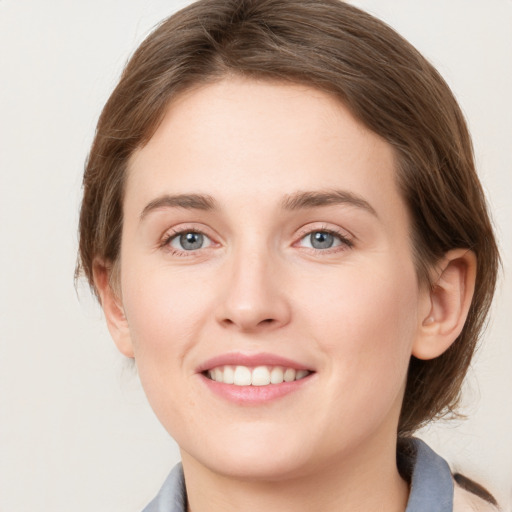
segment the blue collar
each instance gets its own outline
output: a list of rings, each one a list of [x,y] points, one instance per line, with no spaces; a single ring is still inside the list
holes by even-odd
[[[408,441],[411,453],[404,456],[409,458],[409,463],[412,468],[410,493],[407,507],[405,512],[452,512],[453,508],[453,497],[454,489],[452,475],[449,467],[446,461],[438,455],[426,444],[421,440],[415,438]],[[403,455],[399,453],[398,455],[399,459]]]
[[[413,438],[404,442],[405,449],[398,453],[399,465],[405,466],[410,474],[411,487],[406,512],[453,512],[453,482],[451,472],[447,463],[421,440]],[[186,506],[187,502],[182,464],[177,464],[167,478],[158,494],[142,512],[186,512]]]

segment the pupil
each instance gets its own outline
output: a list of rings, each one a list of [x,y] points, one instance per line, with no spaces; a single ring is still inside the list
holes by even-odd
[[[316,232],[311,235],[311,244],[313,248],[318,249],[324,249],[332,247],[334,240],[334,238],[332,234],[325,232]]]
[[[201,248],[203,241],[203,235],[199,233],[187,233],[180,236],[180,243],[182,247],[186,250],[195,250]]]

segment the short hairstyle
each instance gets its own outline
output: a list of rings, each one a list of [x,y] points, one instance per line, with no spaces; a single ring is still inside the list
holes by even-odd
[[[499,256],[482,188],[476,173],[470,136],[462,113],[449,87],[430,63],[389,26],[357,8],[338,0],[198,0],[162,22],[135,51],[100,116],[94,141],[86,164],[83,183],[84,192],[79,225],[79,258],[77,274],[84,273],[94,292],[93,265],[96,257],[115,267],[119,257],[123,219],[123,198],[127,164],[134,151],[144,146],[156,131],[170,102],[185,90],[232,76],[311,86],[335,96],[369,129],[383,138],[393,147],[397,160],[396,179],[411,219],[411,242],[419,282],[433,286],[429,279],[433,266],[449,249],[466,248],[475,252],[477,260],[476,287],[466,323],[461,334],[447,351],[432,361],[411,357],[398,431],[399,436],[407,436],[429,420],[455,411],[459,399],[461,386],[483,327],[494,291],[499,264]]]

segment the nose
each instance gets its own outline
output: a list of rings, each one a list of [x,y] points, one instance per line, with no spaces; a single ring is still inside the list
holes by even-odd
[[[289,323],[291,315],[289,298],[286,292],[286,279],[276,257],[272,257],[268,252],[260,251],[240,250],[227,265],[226,273],[229,277],[224,280],[224,293],[219,303],[217,311],[217,320],[223,327],[235,329],[246,332],[270,331],[284,326]]]

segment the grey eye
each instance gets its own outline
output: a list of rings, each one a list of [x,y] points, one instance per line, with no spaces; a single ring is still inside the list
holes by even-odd
[[[322,231],[316,231],[309,235],[311,247],[318,249],[327,249],[333,246],[335,241],[335,237],[330,233]]]
[[[200,233],[196,232],[185,232],[176,236],[175,236],[171,242],[171,246],[177,249],[187,251],[191,251],[200,249],[204,247],[205,242],[209,241],[208,237]]]
[[[301,240],[301,245],[304,247],[311,248],[317,250],[323,250],[328,249],[339,246],[344,245],[350,246],[351,245],[349,241],[340,235],[335,234],[328,231],[323,231],[319,230],[317,231],[313,231],[304,236]]]

